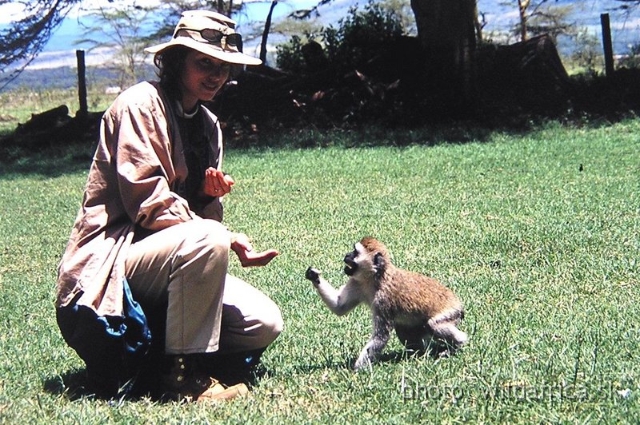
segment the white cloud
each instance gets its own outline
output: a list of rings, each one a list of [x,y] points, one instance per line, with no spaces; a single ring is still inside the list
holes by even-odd
[[[72,17],[74,18],[85,15],[101,8],[108,10],[110,8],[117,8],[118,6],[129,7],[133,5],[143,7],[155,8],[161,6],[161,0],[137,0],[133,1],[127,0],[114,0],[108,3],[103,0],[83,0],[78,7],[74,8],[69,14],[68,17]]]
[[[23,16],[24,9],[24,5],[18,2],[8,2],[0,5],[0,25],[5,25],[10,23],[19,19]]]
[[[108,3],[103,0],[83,0],[69,11],[67,17],[74,18],[87,13],[87,11],[94,10],[100,7],[115,7],[120,4],[131,5],[131,0],[115,0],[112,2]],[[0,25],[6,25],[11,23],[24,17],[25,6],[20,2],[15,2],[11,1],[0,5]],[[161,0],[136,0],[132,3],[144,7],[156,7],[161,5]]]

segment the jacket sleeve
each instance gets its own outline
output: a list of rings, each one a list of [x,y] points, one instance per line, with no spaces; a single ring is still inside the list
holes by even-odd
[[[159,102],[141,106],[134,102],[129,102],[118,108],[112,108],[110,114],[105,114],[102,137],[111,141],[110,146],[116,169],[116,176],[121,199],[127,214],[136,225],[155,231],[196,218],[186,201],[171,190],[171,181],[175,179],[175,170],[172,161],[171,142],[167,127],[165,112]]]
[[[223,142],[222,144],[223,137],[221,128],[217,116],[213,114],[210,110],[203,106],[201,106],[207,120],[207,132],[209,139],[210,166],[223,171]],[[201,217],[215,220],[221,222],[223,221],[224,210],[221,198],[206,197],[198,207],[197,214]]]

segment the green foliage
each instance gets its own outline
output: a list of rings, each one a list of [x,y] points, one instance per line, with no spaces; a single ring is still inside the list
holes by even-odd
[[[634,44],[629,46],[629,50],[628,54],[621,58],[618,64],[619,67],[634,68],[640,68],[640,44]]]
[[[415,20],[415,15],[411,6],[411,0],[383,0],[377,2],[383,9],[393,11],[401,23],[404,33],[413,35],[417,35],[417,28]]]
[[[294,73],[301,73],[304,69],[304,61],[302,53],[302,48],[305,43],[301,37],[297,35],[293,35],[287,44],[277,45],[277,65],[279,69]],[[306,33],[304,38],[308,40],[309,37]]]
[[[604,62],[603,55],[601,51],[600,42],[596,36],[590,33],[585,29],[578,31],[573,38],[576,47],[570,57],[572,63],[582,71],[583,70],[591,74],[595,74],[597,69],[602,69]]]
[[[317,33],[306,32],[303,37],[293,36],[289,42],[277,47],[277,66],[284,71],[298,72],[304,69],[302,48],[306,41],[316,40],[323,46],[329,62],[340,69],[354,69],[373,56],[385,42],[395,39],[403,34],[402,21],[393,9],[369,2],[362,11],[358,11],[357,7],[352,7],[347,16],[339,21],[337,28],[332,25],[323,28]]]
[[[638,362],[640,299],[640,202],[637,177],[638,119],[603,127],[568,128],[552,125],[527,134],[488,133],[458,126],[439,133],[429,129],[389,132],[370,129],[363,133],[306,131],[296,134],[292,146],[308,141],[309,149],[227,150],[226,169],[238,182],[226,201],[226,222],[232,229],[249,233],[256,249],[278,248],[281,255],[265,268],[242,269],[232,256],[230,271],[265,291],[282,307],[286,330],[263,357],[268,374],[246,399],[212,405],[158,404],[147,399],[102,401],[86,396],[74,401],[71,396],[84,365],[62,339],[54,322],[53,293],[57,262],[64,248],[81,199],[91,153],[72,146],[36,154],[13,164],[0,163],[0,232],[3,244],[0,256],[0,422],[32,424],[69,423],[269,423],[280,424],[319,423],[639,423],[640,367]],[[369,314],[361,307],[345,317],[336,317],[327,310],[303,276],[305,268],[314,264],[336,286],[343,281],[341,260],[356,239],[369,232],[389,245],[396,265],[432,275],[451,287],[465,303],[467,314],[461,327],[471,335],[470,344],[453,358],[406,357],[394,338],[385,351],[386,359],[371,370],[356,374],[347,369],[370,332]]]
[[[340,21],[339,28],[328,31],[324,40],[329,59],[337,63],[346,63],[352,66],[358,66],[364,61],[370,59],[386,41],[394,39],[402,35],[403,31],[401,24],[393,10],[385,9],[373,3],[368,3],[363,13],[357,13],[355,8],[351,9],[346,19]]]

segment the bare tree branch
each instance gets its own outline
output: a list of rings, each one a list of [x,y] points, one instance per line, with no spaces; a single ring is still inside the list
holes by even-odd
[[[24,17],[15,21],[7,28],[0,32],[1,43],[0,48],[0,90],[19,75],[24,69],[42,50],[49,39],[53,30],[59,25],[69,11],[79,0],[29,0],[22,3]],[[21,65],[8,71],[8,67],[21,61]],[[9,3],[7,0],[1,0],[0,5]]]

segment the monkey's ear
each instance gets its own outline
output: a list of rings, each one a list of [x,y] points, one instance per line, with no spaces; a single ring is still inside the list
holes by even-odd
[[[380,277],[384,272],[386,266],[386,262],[382,254],[383,253],[377,252],[374,256],[373,262],[375,270],[375,275],[376,277]]]

